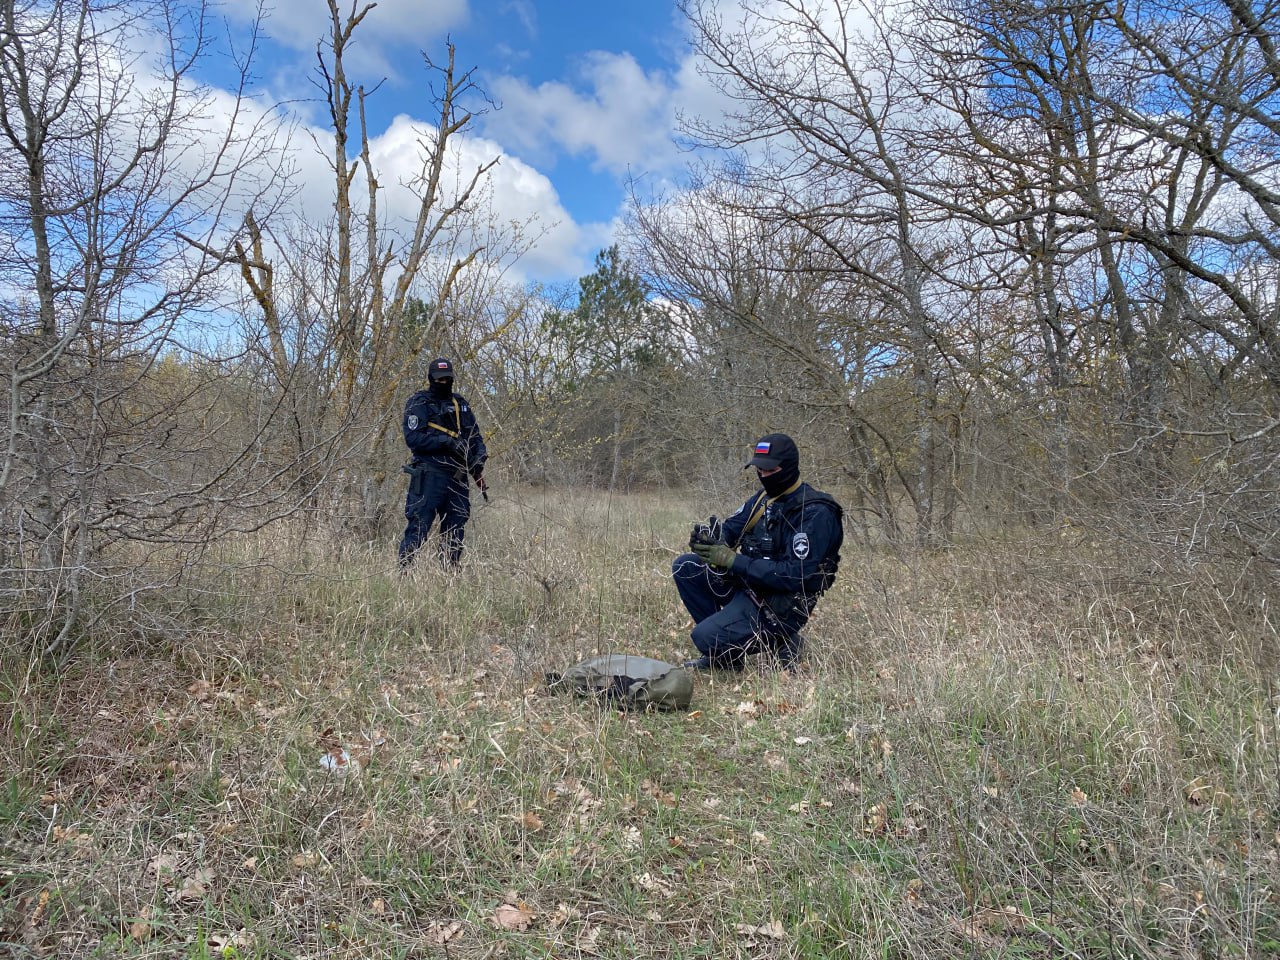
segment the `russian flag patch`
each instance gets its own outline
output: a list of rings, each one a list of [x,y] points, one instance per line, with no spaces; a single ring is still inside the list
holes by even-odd
[[[766,455],[770,453],[771,443],[766,441],[760,441],[755,446],[754,452],[757,454],[762,454]]]

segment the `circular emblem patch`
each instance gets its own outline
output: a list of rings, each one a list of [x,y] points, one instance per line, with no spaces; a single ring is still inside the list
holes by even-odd
[[[810,543],[807,533],[803,532],[799,532],[793,538],[792,549],[793,555],[799,559],[805,559],[809,555],[810,549]]]

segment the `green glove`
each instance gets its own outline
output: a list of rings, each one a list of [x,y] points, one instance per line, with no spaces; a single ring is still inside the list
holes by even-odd
[[[725,544],[706,544],[698,543],[693,545],[693,551],[710,566],[728,569],[732,566],[737,555],[733,548]]]

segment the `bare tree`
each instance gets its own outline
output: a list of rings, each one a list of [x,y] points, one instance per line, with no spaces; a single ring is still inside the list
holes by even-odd
[[[941,537],[938,492],[951,482],[944,472],[939,380],[947,361],[939,347],[945,314],[939,315],[940,296],[930,289],[938,280],[937,258],[945,255],[949,239],[936,226],[942,213],[926,191],[937,154],[920,134],[910,73],[897,63],[894,44],[861,34],[862,7],[840,0],[786,0],[780,3],[742,5],[740,19],[730,24],[715,5],[697,0],[684,5],[710,76],[739,106],[726,123],[691,125],[689,131],[705,144],[735,152],[735,175],[750,184],[752,217],[792,225],[812,235],[824,254],[803,269],[821,269],[851,289],[876,289],[879,303],[871,313],[886,322],[880,342],[896,352],[912,394],[911,440],[898,449],[895,466],[915,516],[914,539],[925,545]]]
[[[1004,276],[1030,275],[1059,422],[1066,424],[1069,398],[1108,387],[1121,402],[1102,411],[1106,421],[1085,428],[1125,454],[1105,457],[1105,471],[1082,464],[1064,474],[1093,479],[1109,474],[1144,496],[1124,498],[1160,510],[1159,524],[1201,539],[1217,525],[1206,521],[1201,483],[1186,467],[1207,457],[1209,437],[1222,438],[1216,478],[1234,477],[1233,492],[1216,499],[1230,525],[1228,500],[1243,505],[1274,468],[1273,431],[1276,393],[1278,196],[1271,185],[1280,153],[1274,49],[1269,40],[1280,14],[1274,5],[1160,3],[1135,7],[1101,1],[1054,5],[999,1],[979,4],[943,4],[922,11],[911,42],[933,71],[932,100],[945,106],[970,143],[956,145],[974,171],[973,203],[961,214],[987,224],[1025,266]],[[1172,522],[1170,510],[1192,511],[1187,528]],[[1259,505],[1248,509],[1258,529]]]
[[[387,187],[373,157],[366,115],[366,100],[377,91],[357,83],[348,73],[347,55],[360,26],[377,4],[354,3],[344,12],[336,0],[328,0],[329,28],[317,51],[317,76],[333,135],[329,161],[334,177],[334,217],[330,223],[292,226],[249,223],[251,243],[237,252],[241,273],[260,309],[264,345],[285,362],[275,378],[289,408],[309,407],[311,421],[338,440],[323,456],[345,480],[342,500],[355,498],[354,512],[363,522],[375,524],[384,504],[389,475],[382,460],[398,391],[428,348],[442,349],[455,295],[490,243],[505,248],[505,241],[486,229],[486,179],[499,159],[490,157],[465,169],[457,146],[479,110],[489,105],[472,72],[458,69],[452,43],[442,64],[424,56],[435,108],[433,123],[419,131],[420,168],[411,181],[394,186],[414,195],[416,206],[407,223],[399,223],[384,210]],[[291,330],[306,341],[307,350],[281,353],[277,348]],[[424,308],[409,316],[412,302]]]
[[[813,324],[828,345],[854,345],[879,361],[849,423],[864,423],[915,515],[915,541],[928,544],[947,534],[966,468],[969,497],[987,499],[997,476],[1053,517],[1103,503],[1192,543],[1225,526],[1262,531],[1269,513],[1260,492],[1275,476],[1276,225],[1277,93],[1274,4],[1115,4],[1103,0],[1053,5],[1021,0],[883,6],[842,0],[786,0],[728,8],[692,0],[685,6],[706,71],[737,108],[726,121],[688,125],[695,140],[729,158],[690,202],[725,211],[672,236],[672,209],[639,208],[639,235],[655,266],[700,305],[715,305],[761,346],[781,354],[798,342],[785,319],[806,313],[786,307],[801,290],[812,318],[847,311],[843,323]],[[904,421],[897,385],[906,384],[912,399],[909,439],[891,429]],[[811,371],[836,371],[828,358],[812,353]],[[1195,468],[1209,455],[1220,465],[1211,478]],[[891,515],[897,498],[890,493],[877,513]]]
[[[274,121],[238,98],[227,104],[194,83],[189,74],[213,41],[206,9],[198,5],[59,0],[49,3],[0,2],[0,219],[8,333],[3,350],[3,448],[0,454],[0,516],[12,548],[3,559],[5,595],[31,611],[46,652],[63,653],[77,636],[89,577],[102,575],[105,552],[120,542],[200,541],[200,528],[239,497],[260,498],[246,485],[246,448],[226,462],[211,463],[203,450],[215,423],[182,423],[180,411],[203,408],[213,421],[220,415],[210,387],[226,382],[181,362],[203,342],[202,321],[218,303],[216,247],[224,245],[233,202],[269,197],[273,174],[261,165]],[[134,43],[141,36],[164,41],[154,53]],[[157,388],[181,406],[158,405],[150,395]]]
[[[635,249],[665,300],[691,305],[684,311],[685,371],[684,405],[690,412],[680,435],[694,439],[695,449],[716,458],[707,465],[718,467],[726,449],[739,451],[744,437],[785,428],[807,443],[816,463],[845,475],[855,495],[851,517],[865,537],[871,532],[867,517],[874,517],[877,533],[895,542],[900,536],[898,512],[890,492],[898,435],[884,430],[870,400],[874,382],[886,373],[889,357],[876,349],[879,300],[866,290],[860,300],[838,276],[823,246],[810,231],[774,218],[754,216],[751,190],[736,183],[710,180],[676,201],[636,203],[632,222]],[[847,443],[832,443],[832,425],[847,438]]]

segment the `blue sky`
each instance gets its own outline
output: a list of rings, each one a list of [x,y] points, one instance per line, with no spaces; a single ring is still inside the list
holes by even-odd
[[[410,150],[413,126],[431,121],[432,110],[420,50],[442,60],[447,36],[456,45],[458,66],[476,68],[477,81],[499,105],[480,118],[472,130],[474,157],[501,155],[494,199],[514,217],[537,216],[546,233],[519,271],[527,279],[558,282],[590,271],[595,251],[611,242],[630,177],[654,187],[678,183],[687,158],[674,143],[677,111],[696,111],[715,97],[693,67],[683,18],[667,0],[648,0],[622,5],[574,0],[380,0],[357,29],[347,60],[348,74],[368,87],[383,82],[370,104],[369,122],[379,154],[393,165]],[[256,72],[260,97],[285,102],[301,122],[323,131],[327,121],[315,87],[316,45],[330,21],[327,0],[267,0],[266,38]],[[243,35],[257,5],[250,0],[226,0],[220,11],[235,32]],[[318,165],[306,161],[302,181],[316,188],[316,209],[326,180]],[[351,0],[339,0],[344,17],[352,8]],[[216,65],[208,78],[217,83]]]

